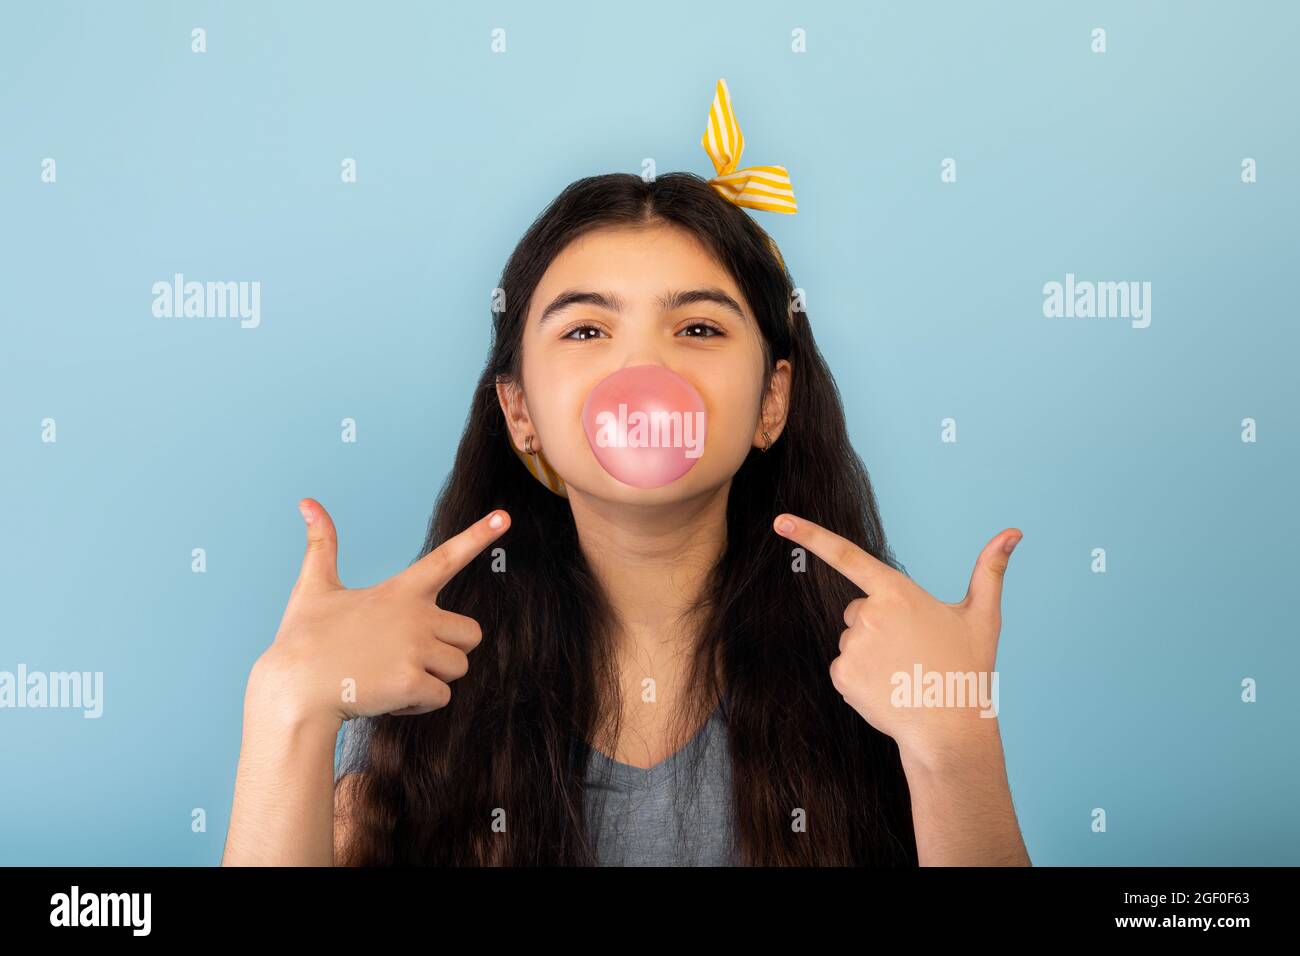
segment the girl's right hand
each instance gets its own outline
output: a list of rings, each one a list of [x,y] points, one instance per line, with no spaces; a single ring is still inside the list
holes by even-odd
[[[482,639],[481,627],[472,618],[439,608],[435,601],[442,586],[509,527],[509,515],[501,510],[493,511],[398,574],[372,587],[349,589],[342,584],[337,573],[337,533],[331,518],[320,503],[308,498],[299,503],[308,528],[306,554],[275,639],[255,665],[261,691],[289,708],[295,717],[336,721],[381,714],[415,715],[446,707],[451,695],[449,683],[468,672],[468,654]]]

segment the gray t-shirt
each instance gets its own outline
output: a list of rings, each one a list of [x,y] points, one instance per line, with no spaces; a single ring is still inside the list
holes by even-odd
[[[736,866],[731,769],[725,718],[718,706],[698,733],[681,750],[647,770],[619,762],[589,746],[586,810],[589,830],[601,866]],[[366,769],[366,718],[355,718],[344,723],[336,751],[335,781],[346,773]]]
[[[647,770],[619,762],[589,746],[591,756],[587,776],[587,814],[589,831],[596,845],[600,866],[736,866],[730,760],[725,720],[719,707],[693,739],[677,752]]]

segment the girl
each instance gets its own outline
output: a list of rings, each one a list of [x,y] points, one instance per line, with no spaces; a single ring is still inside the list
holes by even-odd
[[[504,268],[490,349],[449,478],[440,493],[420,560],[375,588],[348,590],[337,580],[335,527],[320,503],[305,499],[308,551],[277,636],[250,674],[235,801],[223,863],[526,865],[630,864],[873,865],[1028,863],[1011,804],[996,721],[964,709],[907,708],[891,701],[890,675],[914,668],[987,673],[993,669],[1005,544],[1020,534],[1001,532],[981,553],[966,601],[945,605],[911,582],[889,551],[866,470],[849,443],[838,393],[775,245],[717,181],[675,172],[648,183],[631,173],[595,176],[570,184],[529,228]],[[662,366],[695,385],[708,413],[703,455],[683,476],[657,488],[632,487],[604,472],[584,434],[580,412],[591,389],[613,371],[640,365]],[[343,720],[347,747],[336,770],[333,750]]]

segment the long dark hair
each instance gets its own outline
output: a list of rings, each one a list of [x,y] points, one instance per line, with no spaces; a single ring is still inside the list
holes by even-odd
[[[770,528],[776,513],[792,512],[830,528],[901,571],[888,548],[867,471],[849,443],[838,390],[815,343],[805,310],[793,306],[795,287],[763,228],[694,173],[669,173],[651,181],[621,173],[586,177],[566,187],[527,230],[502,272],[505,309],[493,312],[493,339],[450,474],[439,493],[421,556],[497,507],[510,512],[511,528],[442,590],[439,605],[478,620],[484,635],[447,707],[422,715],[355,718],[351,767],[364,770],[353,792],[353,838],[340,864],[580,865],[598,862],[586,812],[589,740],[616,740],[621,700],[609,639],[613,611],[582,553],[569,503],[530,475],[511,450],[495,383],[520,379],[522,334],[531,297],[551,261],[576,237],[602,226],[673,224],[694,234],[734,278],[757,317],[767,358],[766,388],[777,359],[791,360],[792,382],[786,429],[766,453],[753,449],[733,479],[727,504],[725,548],[690,616],[698,637],[684,704],[674,723],[697,728],[716,707],[724,719],[732,771],[735,862],[745,865],[916,865],[917,855],[907,786],[895,741],[871,727],[834,689],[827,669],[837,654],[843,608],[862,592],[810,554],[802,574],[789,544]]]

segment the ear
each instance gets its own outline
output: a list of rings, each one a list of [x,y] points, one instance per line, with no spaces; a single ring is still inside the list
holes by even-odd
[[[788,414],[792,379],[792,365],[787,359],[781,359],[777,363],[772,373],[768,388],[763,397],[759,423],[756,427],[752,442],[755,447],[762,448],[766,441],[763,433],[765,429],[774,444],[784,429]]]
[[[539,446],[539,440],[527,409],[526,402],[522,389],[517,382],[497,378],[496,390],[505,421],[510,432],[513,445],[522,452],[526,437],[530,435],[534,436],[534,447]]]

